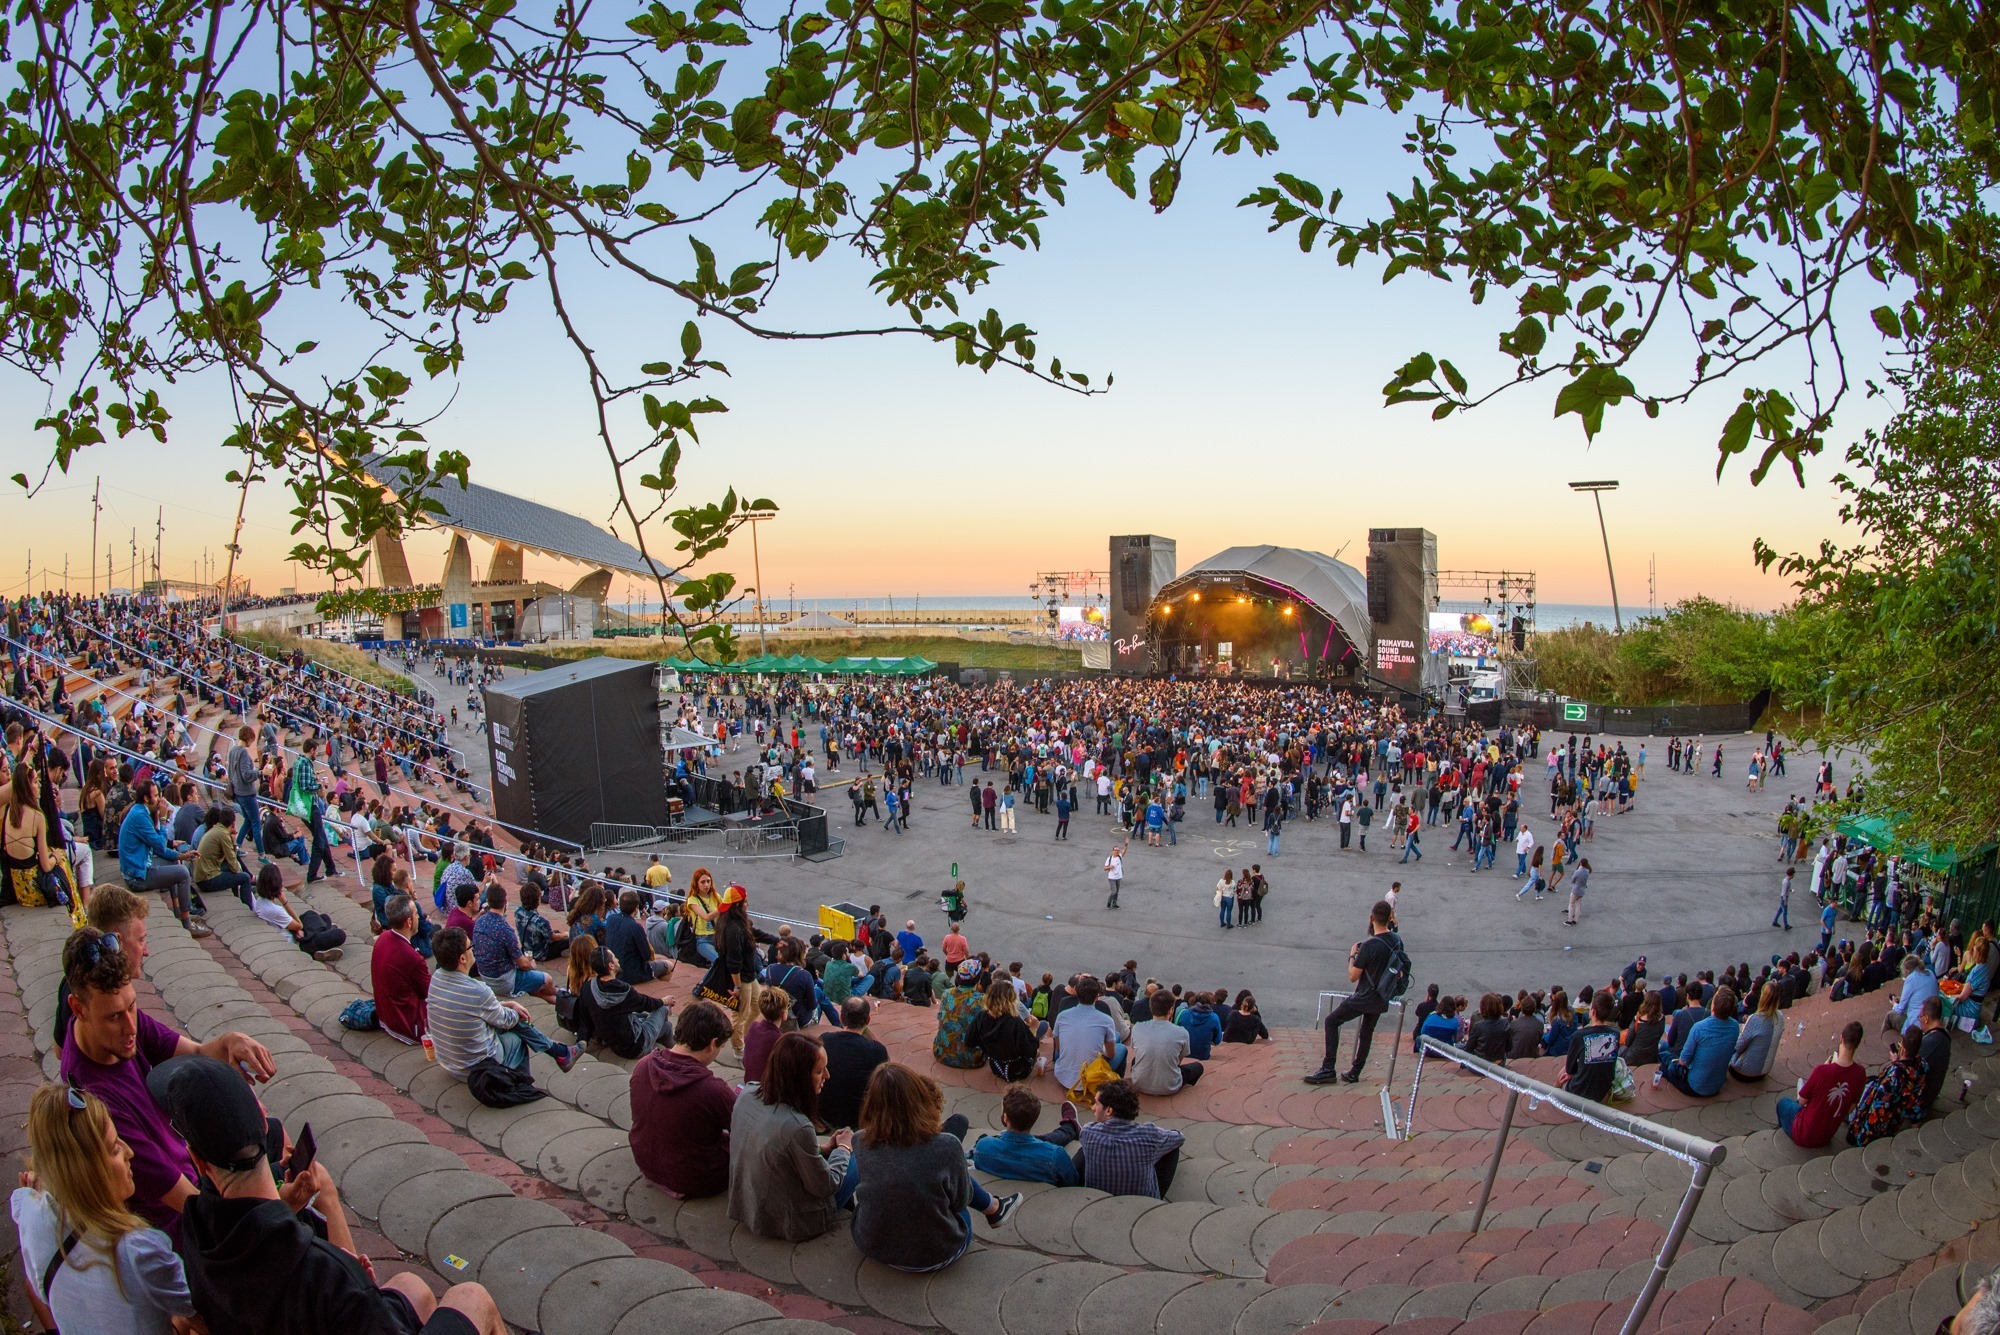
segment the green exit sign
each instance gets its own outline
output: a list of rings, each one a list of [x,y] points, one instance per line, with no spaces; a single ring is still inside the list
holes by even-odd
[[[1587,723],[1589,705],[1587,703],[1575,702],[1566,702],[1563,706],[1563,722]]]

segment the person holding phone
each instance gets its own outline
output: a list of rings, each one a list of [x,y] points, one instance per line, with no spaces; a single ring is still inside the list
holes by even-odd
[[[149,1083],[174,1127],[185,1138],[204,1189],[185,1208],[181,1252],[194,1305],[212,1335],[242,1335],[281,1330],[293,1335],[327,1335],[362,1330],[415,1335],[503,1335],[507,1328],[491,1295],[479,1284],[457,1284],[438,1297],[415,1274],[399,1274],[377,1285],[371,1263],[358,1253],[332,1176],[314,1160],[308,1127],[295,1144],[279,1144],[275,1161],[286,1165],[282,1185],[274,1174],[269,1125],[254,1093],[233,1070],[205,1056],[192,1056],[160,1066]]]

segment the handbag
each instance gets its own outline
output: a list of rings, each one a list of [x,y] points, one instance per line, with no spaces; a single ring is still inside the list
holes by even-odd
[[[1068,1091],[1068,1097],[1078,1104],[1087,1106],[1093,1102],[1096,1091],[1100,1086],[1118,1078],[1116,1072],[1102,1055],[1095,1055],[1084,1067],[1080,1073],[1075,1087]]]
[[[695,987],[694,994],[698,999],[713,1001],[726,1007],[733,1007],[737,990],[734,976],[728,972],[722,959],[718,958],[710,966],[703,978]]]
[[[313,813],[313,797],[303,790],[298,781],[298,769],[294,766],[285,801],[286,810],[302,821],[310,821]]]
[[[38,870],[36,876],[37,888],[46,904],[71,908],[73,902],[68,879],[63,864],[58,862],[48,870]]]

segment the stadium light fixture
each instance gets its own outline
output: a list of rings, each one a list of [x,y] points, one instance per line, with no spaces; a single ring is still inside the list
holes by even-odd
[[[1622,618],[1616,590],[1615,580],[1601,500],[1602,493],[1618,489],[1620,484],[1617,480],[1574,481],[1568,484],[1573,491],[1592,493],[1600,523],[1600,533],[1605,552],[1614,612],[1614,623],[1616,631],[1622,634]]]

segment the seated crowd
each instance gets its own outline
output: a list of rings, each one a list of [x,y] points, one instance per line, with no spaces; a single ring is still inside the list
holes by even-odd
[[[1591,1100],[1622,1102],[1634,1097],[1633,1071],[1653,1066],[1652,1085],[1668,1084],[1692,1098],[1714,1098],[1728,1081],[1762,1082],[1774,1071],[1785,1027],[1782,1015],[1801,997],[1824,990],[1836,1002],[1901,981],[1882,1024],[1893,1036],[1890,1059],[1872,1079],[1856,1059],[1866,1027],[1849,1021],[1831,1053],[1779,1101],[1779,1125],[1801,1148],[1825,1147],[1844,1126],[1847,1144],[1862,1145],[1931,1117],[1951,1065],[1951,1025],[1970,1028],[1991,1023],[1993,1000],[1987,981],[2000,966],[2000,946],[1991,922],[1962,939],[1956,926],[1922,922],[1909,931],[1879,930],[1858,944],[1844,941],[1805,955],[1776,956],[1754,976],[1746,964],[1650,984],[1643,955],[1602,987],[1583,986],[1574,1002],[1563,988],[1469,999],[1441,994],[1436,984],[1416,1007],[1418,1038],[1429,1037],[1500,1064],[1545,1056],[1564,1058],[1557,1082]]]

